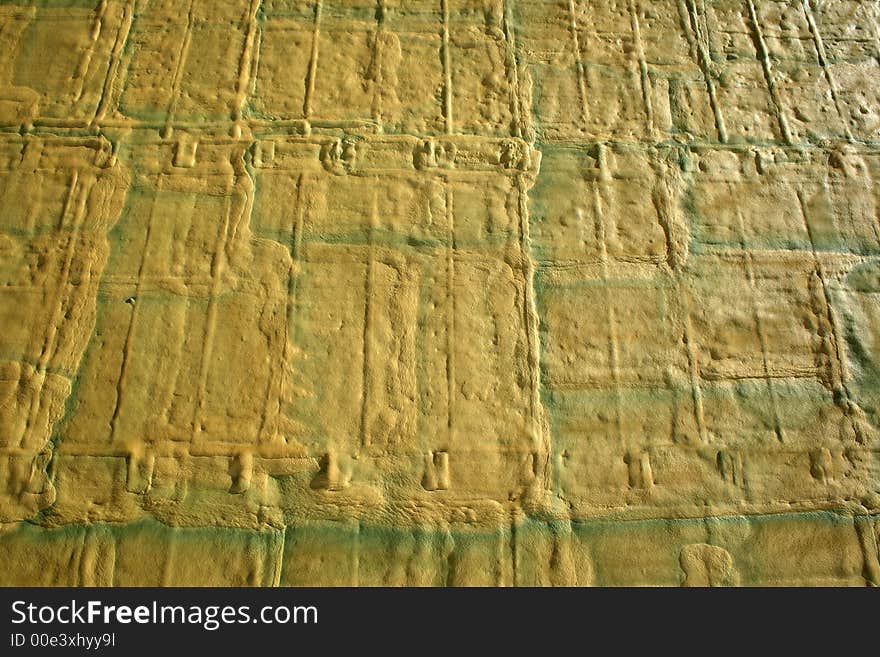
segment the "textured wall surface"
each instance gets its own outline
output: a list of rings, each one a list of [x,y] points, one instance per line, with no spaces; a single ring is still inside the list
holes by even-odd
[[[0,584],[111,585],[880,585],[880,144],[880,7],[869,0],[3,0],[0,17]]]

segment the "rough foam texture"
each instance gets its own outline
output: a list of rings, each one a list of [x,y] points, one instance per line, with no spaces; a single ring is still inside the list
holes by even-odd
[[[880,197],[880,10],[873,0],[60,0],[6,0],[0,11],[0,584],[662,585],[880,585]]]

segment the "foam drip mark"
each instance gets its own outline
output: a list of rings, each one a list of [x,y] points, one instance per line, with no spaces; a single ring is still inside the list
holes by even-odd
[[[428,452],[425,458],[425,470],[422,479],[422,487],[427,491],[447,490],[450,486],[449,463],[449,452],[441,451],[436,452]]]

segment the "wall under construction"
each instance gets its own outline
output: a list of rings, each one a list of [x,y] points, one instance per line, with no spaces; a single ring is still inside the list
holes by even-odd
[[[880,585],[880,186],[880,7],[868,0],[5,0],[0,15],[0,585]]]

